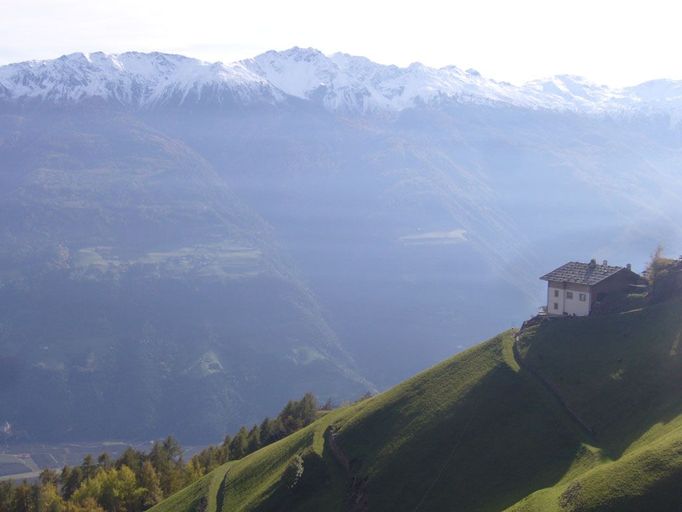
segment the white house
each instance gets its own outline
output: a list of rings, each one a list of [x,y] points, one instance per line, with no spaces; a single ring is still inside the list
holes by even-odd
[[[639,277],[636,273],[632,272],[629,263],[626,267],[610,266],[606,260],[600,265],[593,259],[588,263],[570,262],[539,278],[548,282],[546,311],[550,315],[565,315],[586,316],[593,312],[595,307],[606,299],[608,295],[617,293],[622,294],[626,292],[631,284],[637,281]]]

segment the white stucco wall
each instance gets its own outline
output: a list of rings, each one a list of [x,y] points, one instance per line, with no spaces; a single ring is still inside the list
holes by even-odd
[[[547,302],[547,313],[553,315],[566,315],[587,316],[590,312],[590,306],[591,300],[589,288],[580,286],[573,286],[565,289],[561,283],[550,282],[548,285]],[[582,293],[584,300],[580,300]]]
[[[561,315],[564,311],[563,289],[555,288],[551,283],[548,285],[547,304],[547,310],[548,314]]]

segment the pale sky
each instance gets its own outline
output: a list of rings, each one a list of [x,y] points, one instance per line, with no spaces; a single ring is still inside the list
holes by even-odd
[[[222,1],[200,0],[0,0],[0,64],[23,60],[53,58],[66,53],[101,51],[112,53],[130,50],[174,52],[211,61],[230,61],[250,57],[269,49],[285,49],[293,46],[314,47],[328,54],[338,51],[366,56],[380,63],[406,65],[416,61],[432,66],[456,65],[464,69],[473,68],[489,77],[516,83],[562,73],[581,75],[598,82],[613,85],[629,85],[655,78],[682,79],[682,31],[679,27],[682,11],[673,1],[551,0],[402,1],[342,0],[268,0]]]

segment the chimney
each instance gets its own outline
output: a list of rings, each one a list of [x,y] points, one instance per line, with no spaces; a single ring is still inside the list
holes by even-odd
[[[608,262],[605,258],[603,261],[603,266],[608,266]]]
[[[595,259],[591,259],[589,265],[587,265],[591,268],[595,267],[596,265],[596,261]]]
[[[626,266],[627,270],[631,270],[631,265],[629,262]]]

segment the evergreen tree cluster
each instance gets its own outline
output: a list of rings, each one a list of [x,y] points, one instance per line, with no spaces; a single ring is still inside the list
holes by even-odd
[[[289,401],[279,414],[274,419],[266,418],[258,425],[253,425],[250,429],[244,426],[232,437],[228,435],[221,445],[209,447],[193,457],[189,462],[204,474],[216,468],[229,460],[237,460],[263,447],[275,442],[308,425],[316,419],[320,407],[315,397],[308,392],[299,401]]]
[[[150,508],[160,501],[200,478],[207,473],[230,460],[237,460],[302,428],[313,422],[317,416],[319,406],[314,396],[308,392],[301,400],[288,402],[275,419],[268,418],[250,428],[243,427],[232,437],[228,435],[220,445],[210,446],[194,456],[186,464],[183,459],[183,451],[179,443],[172,437],[154,443],[148,454],[129,447],[116,461],[104,452],[96,460],[88,454],[79,466],[66,466],[59,472],[47,469],[42,472],[38,482],[16,484],[9,481],[0,482],[0,512],[141,512]]]

